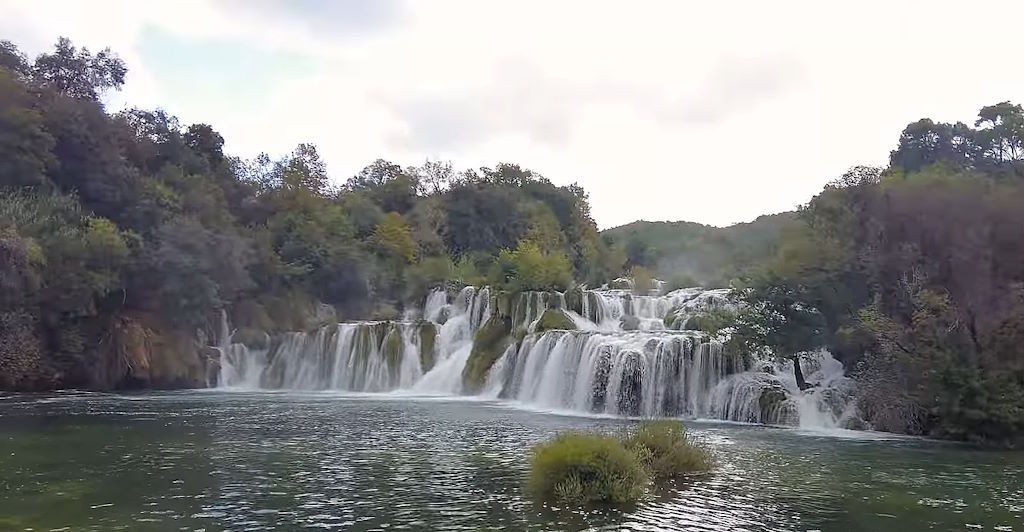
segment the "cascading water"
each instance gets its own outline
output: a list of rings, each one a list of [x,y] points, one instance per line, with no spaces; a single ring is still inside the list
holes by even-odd
[[[690,417],[702,416],[707,409],[705,399],[714,384],[730,373],[742,370],[742,359],[723,356],[718,344],[709,343],[694,335],[684,333],[598,332],[551,331],[527,337],[518,351],[507,350],[496,367],[495,372],[504,372],[504,390],[500,395],[538,406],[619,415],[668,416],[684,415]]]
[[[840,364],[824,351],[809,358],[804,367],[811,389],[802,391],[796,386],[791,364],[772,364],[725,352],[719,340],[689,329],[700,315],[719,310],[735,310],[725,290],[681,289],[662,295],[637,295],[628,290],[577,290],[570,306],[565,293],[526,292],[496,304],[508,294],[493,294],[486,288],[467,287],[451,298],[441,289],[428,295],[421,313],[412,310],[402,322],[359,322],[330,325],[308,333],[287,333],[275,339],[267,350],[256,351],[230,342],[226,321],[218,342],[222,357],[218,385],[228,387],[376,392],[403,390],[426,394],[462,394],[464,374],[473,352],[474,335],[496,312],[495,320],[505,316],[515,334],[499,347],[478,389],[483,396],[516,401],[536,407],[629,416],[678,416],[818,427],[842,426],[853,414],[852,387]],[[536,330],[547,310],[564,313],[578,330]]]
[[[324,326],[311,333],[293,332],[281,335],[270,350],[254,351],[241,344],[228,342],[229,333],[224,334],[221,343],[221,369],[218,385],[227,387],[378,392],[413,388],[424,392],[456,393],[460,392],[461,374],[472,345],[473,333],[490,316],[490,290],[466,287],[448,304],[444,291],[435,291],[429,295],[423,313],[424,321],[396,322],[354,322]],[[436,332],[432,353],[424,353],[422,336],[425,327]],[[433,364],[429,371],[424,371],[424,361],[429,358]]]

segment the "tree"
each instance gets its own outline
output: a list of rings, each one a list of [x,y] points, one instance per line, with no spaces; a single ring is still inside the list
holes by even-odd
[[[979,128],[975,135],[981,158],[989,162],[997,169],[1008,166],[1019,177],[1024,177],[1024,128],[1024,109],[1019,105],[1012,104],[1008,101],[984,107],[980,111],[975,126]]]
[[[55,164],[56,160],[52,153],[55,143],[53,138],[46,129],[43,118],[35,108],[33,99],[24,86],[8,70],[0,69],[0,186],[11,187],[27,187],[42,186],[48,184],[47,173]]]
[[[455,179],[455,173],[451,162],[433,161],[428,159],[421,167],[410,167],[406,172],[409,176],[414,176],[426,194],[439,194],[445,190]]]
[[[12,43],[6,40],[0,40],[0,68],[6,68],[15,76],[26,76],[30,74],[30,65],[26,56]]]
[[[34,76],[40,85],[72,98],[97,101],[101,93],[108,89],[119,90],[124,82],[127,71],[123,61],[111,52],[109,48],[103,50],[94,56],[86,48],[76,49],[66,37],[60,37],[53,53],[40,55],[36,60],[33,69]]]
[[[189,126],[184,135],[184,140],[186,145],[207,160],[210,164],[215,166],[220,164],[224,159],[223,147],[224,143],[223,137],[206,124],[194,124]]]
[[[752,280],[746,286],[735,289],[733,296],[744,302],[743,309],[737,314],[735,338],[748,352],[759,353],[776,359],[792,361],[797,384],[801,391],[810,387],[804,378],[800,363],[802,357],[823,345],[824,320],[817,310],[807,306],[800,287],[789,285],[776,278],[766,277]]]
[[[492,282],[514,292],[528,291],[567,290],[571,282],[571,267],[565,254],[560,252],[545,253],[534,243],[524,240],[513,250],[502,250],[495,262],[491,276]]]
[[[313,144],[302,143],[298,145],[289,157],[277,164],[277,172],[280,176],[280,183],[287,189],[308,191],[313,194],[322,195],[326,194],[329,181],[325,165]]]
[[[401,215],[391,211],[383,216],[374,233],[374,240],[378,247],[387,255],[407,263],[412,263],[416,255],[416,244],[412,237],[410,226]]]

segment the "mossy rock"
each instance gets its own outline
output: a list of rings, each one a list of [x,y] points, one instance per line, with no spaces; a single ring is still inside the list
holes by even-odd
[[[632,289],[632,287],[628,280],[624,279],[617,279],[612,281],[608,285],[610,289],[621,289],[625,290]]]
[[[419,354],[422,371],[425,373],[431,370],[435,363],[435,350],[437,329],[433,322],[422,320],[418,324],[417,332],[419,336]]]
[[[547,308],[560,309],[564,310],[563,306],[564,298],[562,293],[555,291],[551,291],[549,292],[545,292],[543,298],[542,298]]]
[[[524,327],[518,327],[513,333],[512,337],[517,345],[521,345],[523,341],[528,333],[527,329]]]
[[[382,352],[389,369],[389,377],[393,382],[397,382],[402,359],[403,342],[398,329],[393,326],[385,335],[382,347]]]
[[[632,331],[639,330],[640,326],[640,320],[638,317],[630,315],[625,315],[620,318],[620,325],[622,329],[628,331]]]
[[[772,418],[772,413],[779,408],[779,406],[787,400],[787,396],[783,390],[779,388],[770,388],[763,391],[759,398],[760,416],[759,422],[766,422]]]
[[[581,315],[583,314],[583,297],[586,297],[581,286],[575,286],[565,292],[566,309]]]
[[[501,356],[509,344],[512,325],[512,318],[495,314],[476,332],[471,353],[462,375],[464,392],[474,394],[480,392],[486,380],[488,372],[493,365]]]
[[[681,325],[679,317],[677,313],[679,309],[673,306],[667,313],[663,319],[663,323],[666,329],[673,330],[679,330]]]
[[[549,330],[573,330],[577,329],[575,323],[564,311],[557,309],[547,309],[541,316],[536,325],[535,332],[541,332]]]
[[[499,291],[493,296],[494,300],[492,308],[495,308],[495,314],[502,317],[512,317],[513,307],[512,301],[515,297],[515,295],[507,291]]]
[[[438,324],[443,325],[447,322],[450,317],[450,309],[447,307],[443,307],[445,308],[440,309],[436,318]]]
[[[270,343],[269,335],[263,330],[252,327],[243,327],[235,332],[231,338],[231,343],[240,343],[253,350],[263,350],[268,348]]]

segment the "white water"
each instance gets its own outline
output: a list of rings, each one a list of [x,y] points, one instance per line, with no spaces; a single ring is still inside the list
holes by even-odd
[[[724,291],[689,288],[662,295],[636,295],[627,290],[584,290],[576,311],[567,308],[565,294],[532,292],[520,294],[508,310],[514,328],[529,331],[520,344],[512,342],[489,371],[480,396],[513,400],[530,407],[592,414],[642,416],[677,416],[787,425],[821,429],[841,427],[854,415],[851,381],[843,375],[842,366],[825,351],[810,357],[803,367],[812,388],[801,392],[796,385],[791,364],[774,365],[724,353],[720,342],[695,331],[666,330],[666,322],[674,329],[686,329],[693,318],[711,310],[733,309]],[[220,386],[229,387],[366,392],[403,391],[431,395],[454,395],[462,393],[463,372],[470,357],[474,334],[496,310],[489,289],[468,287],[450,299],[442,290],[430,293],[421,312],[407,312],[408,317],[422,316],[423,321],[344,323],[310,332],[283,334],[270,350],[257,352],[227,341],[227,323],[222,325]],[[579,330],[533,332],[543,312],[550,308],[564,309]],[[420,333],[423,326],[433,326],[436,331],[433,366],[424,372]]]

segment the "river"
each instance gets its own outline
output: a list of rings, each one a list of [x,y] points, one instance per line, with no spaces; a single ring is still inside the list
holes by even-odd
[[[210,391],[127,395],[68,393],[49,395],[0,395],[0,530],[262,530],[329,529],[344,530],[619,529],[642,530],[818,530],[825,531],[1024,530],[1024,454],[981,451],[953,444],[845,431],[818,434],[797,429],[717,422],[688,422],[689,428],[711,443],[719,465],[713,474],[685,482],[632,509],[572,513],[532,503],[521,491],[531,445],[568,428],[620,432],[630,420],[535,411],[496,401],[362,394]]]

